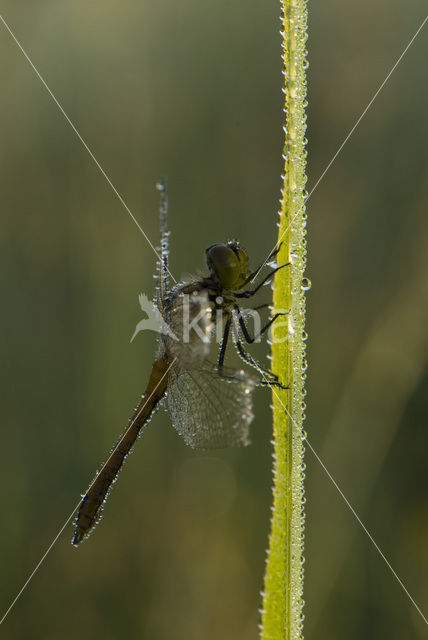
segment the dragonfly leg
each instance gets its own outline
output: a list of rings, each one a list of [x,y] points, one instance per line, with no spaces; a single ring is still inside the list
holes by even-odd
[[[239,324],[243,333],[245,339],[247,343],[251,344],[255,342],[272,324],[277,318],[281,316],[288,315],[288,312],[279,312],[274,315],[258,333],[251,337],[246,326],[238,305],[235,306],[235,311],[237,315]]]
[[[262,380],[260,383],[260,385],[265,386],[275,387],[281,389],[286,390],[290,388],[291,387],[282,384],[282,383],[275,381]]]
[[[260,385],[273,386],[283,389],[288,389],[288,387],[280,383],[276,375],[264,367],[258,362],[246,351],[241,343],[237,337],[235,337],[235,345],[240,356],[245,362],[255,369],[264,376],[267,377],[259,383]]]
[[[270,253],[268,257],[263,264],[265,264],[277,255],[279,252],[283,243],[283,241],[281,241],[277,247]]]
[[[219,373],[221,373],[224,361],[226,350],[231,324],[231,318],[229,317],[226,322],[224,330],[222,342],[219,354],[217,366]]]
[[[264,266],[269,262],[278,254],[283,243],[282,240],[279,245],[274,249],[260,266],[250,274],[248,275],[246,280],[245,283],[246,284],[255,278]]]
[[[286,263],[277,267],[270,272],[253,290],[248,290],[241,293],[235,294],[237,298],[249,298],[253,296],[265,283],[269,281],[276,272],[285,267],[290,265],[290,263]]]

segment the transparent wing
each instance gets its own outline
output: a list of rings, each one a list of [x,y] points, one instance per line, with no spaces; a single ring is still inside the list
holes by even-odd
[[[225,369],[221,377],[218,373],[216,367],[206,361],[203,367],[196,369],[180,369],[177,365],[171,368],[168,381],[167,396],[167,404],[173,425],[184,439],[186,443],[194,448],[222,448],[230,446],[240,446],[249,444],[249,426],[254,416],[252,409],[252,392],[256,382],[254,377],[243,371]]]
[[[170,234],[167,223],[168,205],[168,200],[166,180],[164,179],[157,184],[157,188],[160,193],[160,205],[159,209],[161,242],[158,248],[158,255],[156,275],[157,287],[157,305],[161,308],[163,298],[169,286],[169,272],[168,268],[169,252],[169,238]]]
[[[179,367],[184,368],[193,368],[202,363],[209,353],[213,329],[212,314],[212,306],[209,302],[206,290],[193,291],[189,293],[185,292],[190,285],[185,284],[174,287],[165,298],[162,311],[164,321],[169,329],[169,333],[163,333],[160,338],[162,348],[171,356],[176,359]]]

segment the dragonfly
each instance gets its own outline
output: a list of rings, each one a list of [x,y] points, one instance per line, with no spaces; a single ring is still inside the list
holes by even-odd
[[[153,364],[146,389],[127,426],[82,498],[74,524],[75,529],[72,544],[77,546],[90,535],[99,521],[110,490],[137,439],[159,405],[165,403],[173,425],[188,446],[201,449],[209,449],[249,445],[249,428],[254,416],[252,409],[252,392],[256,386],[273,386],[284,388],[275,375],[260,364],[245,348],[240,335],[250,345],[263,335],[278,317],[287,313],[275,313],[257,333],[251,336],[245,320],[243,302],[256,294],[262,287],[270,282],[277,271],[287,265],[276,266],[273,260],[279,253],[279,245],[258,269],[248,274],[248,255],[236,240],[221,244],[212,244],[206,251],[206,260],[209,274],[170,286],[169,257],[169,233],[167,225],[168,200],[165,181],[157,185],[160,192],[160,246],[157,265],[155,302],[161,321],[158,337],[158,352]],[[224,364],[230,334],[240,358],[253,370],[234,369]],[[222,337],[216,363],[211,361],[210,354],[214,330],[219,326],[221,318]],[[254,288],[246,288],[266,265],[272,269]],[[270,306],[262,303],[255,310]]]

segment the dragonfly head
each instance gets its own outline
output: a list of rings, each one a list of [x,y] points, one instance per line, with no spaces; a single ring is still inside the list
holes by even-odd
[[[239,242],[235,241],[231,241],[226,244],[215,244],[210,246],[206,251],[206,258],[208,267],[225,289],[236,290],[241,288],[245,283],[247,278],[248,264],[248,257],[246,253],[240,246]]]

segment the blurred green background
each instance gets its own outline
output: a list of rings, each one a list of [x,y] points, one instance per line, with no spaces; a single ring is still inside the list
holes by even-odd
[[[126,422],[144,388],[155,349],[155,335],[147,332],[128,342],[140,317],[138,292],[152,293],[155,256],[4,27],[0,29],[2,99],[0,104],[2,208],[0,220],[1,367],[2,497],[0,615],[6,610],[72,510]],[[2,2],[3,16],[153,243],[158,242],[157,179],[167,173],[170,193],[171,268],[176,277],[203,267],[204,248],[238,236],[256,266],[275,244],[282,166],[282,100],[278,3],[219,0],[215,2],[50,2]],[[427,385],[428,219],[426,215],[428,97],[426,79],[427,31],[425,27],[308,203],[308,274],[313,284],[308,296],[308,438],[418,604],[427,612]],[[185,447],[162,410],[154,417],[111,494],[101,526],[77,551],[70,544],[72,528],[69,524],[3,624],[2,637],[13,639],[103,638],[256,640],[270,510],[271,460],[270,396],[264,389],[256,392],[251,448],[202,454]],[[306,634],[307,639],[426,638],[426,626],[311,452],[307,452],[306,594]],[[314,184],[424,18],[427,5],[416,0],[351,3],[330,0],[309,5],[308,134],[308,187]]]

